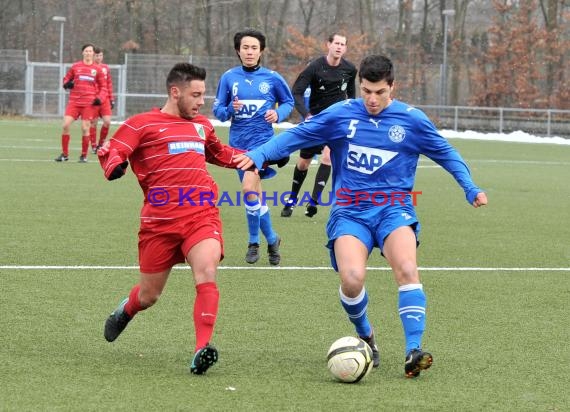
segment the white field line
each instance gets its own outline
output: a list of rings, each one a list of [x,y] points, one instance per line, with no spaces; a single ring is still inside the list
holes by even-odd
[[[531,272],[570,271],[570,267],[419,267],[418,270],[423,271],[489,272],[499,271],[504,272]],[[101,266],[75,265],[71,266],[59,265],[0,265],[0,270],[138,270],[139,266]],[[315,267],[309,266],[272,266],[268,267],[264,266],[219,266],[218,270],[234,270],[238,271],[245,270],[297,270],[310,271],[333,270],[328,266],[319,266]],[[390,271],[390,267],[366,267],[370,271]],[[188,270],[190,266],[181,266],[183,265],[172,268],[176,270]]]
[[[61,146],[34,146],[14,145],[0,145],[0,149],[6,149],[25,150],[46,151],[61,150]]]
[[[30,162],[34,163],[39,162],[46,162],[55,163],[54,159],[8,159],[0,158],[0,161],[5,162]]]

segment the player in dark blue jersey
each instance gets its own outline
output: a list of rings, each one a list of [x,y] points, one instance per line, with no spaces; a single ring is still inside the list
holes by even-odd
[[[356,67],[343,57],[347,50],[347,37],[338,33],[334,33],[327,38],[327,55],[315,59],[299,74],[292,88],[296,109],[305,120],[333,104],[346,99],[355,97],[355,82],[357,71]],[[312,159],[315,155],[322,154],[320,164],[316,174],[311,199],[307,202],[305,215],[312,218],[317,212],[317,205],[331,172],[330,156],[328,147],[323,145],[316,146],[302,149],[293,174],[291,194],[281,213],[281,217],[290,217],[298,200],[298,195],[305,179]],[[310,87],[309,106],[305,105],[305,90]]]
[[[265,36],[257,30],[246,29],[234,35],[234,47],[242,65],[232,68],[224,73],[220,79],[213,108],[214,115],[221,121],[231,120],[229,139],[230,146],[246,150],[251,150],[270,140],[274,135],[273,124],[285,120],[293,109],[294,101],[290,90],[284,78],[278,73],[261,66],[261,57],[265,47]],[[244,197],[249,234],[248,250],[245,258],[247,263],[254,264],[259,258],[260,228],[268,243],[268,257],[270,265],[279,265],[281,256],[279,250],[280,238],[273,229],[268,206],[260,202],[259,194],[262,193],[261,178],[271,177],[272,168],[259,175],[250,171],[239,171]],[[285,156],[285,160],[279,164],[280,168],[289,159]]]
[[[340,275],[340,301],[358,335],[366,340],[373,348],[375,366],[379,365],[379,355],[375,343],[374,331],[367,317],[368,296],[365,286],[367,260],[374,247],[378,247],[391,267],[399,290],[399,311],[405,338],[405,376],[412,378],[431,366],[433,359],[431,354],[422,350],[422,337],[425,330],[426,298],[417,268],[416,251],[420,226],[414,207],[417,192],[412,192],[420,153],[427,156],[447,170],[464,190],[467,201],[476,208],[487,204],[486,194],[473,183],[468,167],[458,152],[438,132],[433,124],[422,111],[391,98],[394,82],[393,66],[389,59],[380,55],[371,55],[362,60],[359,72],[361,98],[340,102],[293,128],[281,133],[273,140],[254,150],[238,156],[238,167],[248,168],[255,164],[259,168],[269,159],[277,159],[303,147],[325,144],[331,148],[334,193],[327,231],[332,266]]]

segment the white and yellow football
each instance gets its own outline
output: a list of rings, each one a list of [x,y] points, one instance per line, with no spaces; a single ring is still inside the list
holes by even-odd
[[[330,372],[336,380],[346,383],[357,383],[370,373],[373,367],[372,350],[366,342],[359,338],[352,336],[347,336],[336,340],[330,347],[327,354],[327,365]]]

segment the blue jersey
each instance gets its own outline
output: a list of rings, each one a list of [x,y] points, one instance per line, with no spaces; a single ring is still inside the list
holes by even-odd
[[[422,111],[394,99],[380,114],[373,116],[368,113],[361,99],[351,99],[333,105],[302,123],[277,135],[275,139],[247,154],[260,169],[265,161],[279,159],[298,149],[323,144],[330,146],[334,188],[331,215],[342,209],[356,216],[373,218],[379,210],[378,206],[384,197],[394,194],[410,193],[414,185],[417,166],[420,153],[426,156],[450,172],[465,192],[467,200],[472,203],[480,190],[472,181],[469,169],[460,155],[438,132],[433,124]],[[405,203],[411,204],[409,195]]]
[[[217,119],[224,121],[231,120],[229,139],[230,146],[246,150],[252,149],[259,146],[272,138],[274,133],[272,124],[267,122],[264,117],[267,110],[276,109],[278,116],[278,122],[285,120],[291,112],[294,106],[294,100],[290,90],[284,78],[277,72],[261,67],[254,71],[245,71],[242,66],[237,66],[225,72],[220,79],[213,108],[213,112]],[[234,113],[232,102],[236,96],[243,105],[239,112]]]

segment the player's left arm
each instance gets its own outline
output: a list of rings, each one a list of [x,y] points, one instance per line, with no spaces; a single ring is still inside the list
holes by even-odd
[[[115,99],[113,93],[113,82],[110,70],[110,69],[107,65],[107,88],[108,98],[111,103],[112,108],[114,108],[114,103]]]
[[[106,100],[108,95],[107,88],[107,83],[104,75],[102,71],[98,69],[95,77],[96,81],[96,97],[93,103],[95,105],[99,105]],[[96,103],[98,99],[98,104]]]
[[[476,197],[473,203],[472,202],[473,207],[477,208],[481,206],[487,205],[488,202],[487,197],[485,192],[479,192]]]
[[[215,133],[213,126],[207,134],[205,145],[205,156],[206,162],[225,168],[237,168],[237,163],[235,159],[238,155],[246,152],[243,150],[237,149],[222,143]]]
[[[346,92],[349,99],[354,99],[356,96],[356,84],[355,86],[357,71],[355,67],[354,67],[351,73],[351,75],[350,79],[348,83],[347,90]]]
[[[474,183],[469,168],[464,160],[457,150],[442,136],[438,132],[432,122],[426,117],[421,117],[418,124],[418,136],[421,136],[421,153],[425,155],[438,164],[451,174],[464,191],[467,201],[476,208],[487,204],[487,198],[485,192]]]
[[[292,111],[294,107],[294,99],[290,89],[288,85],[282,76],[276,73],[275,89],[276,95],[276,99],[278,106],[276,110],[278,117],[277,122],[282,122],[289,116]]]

